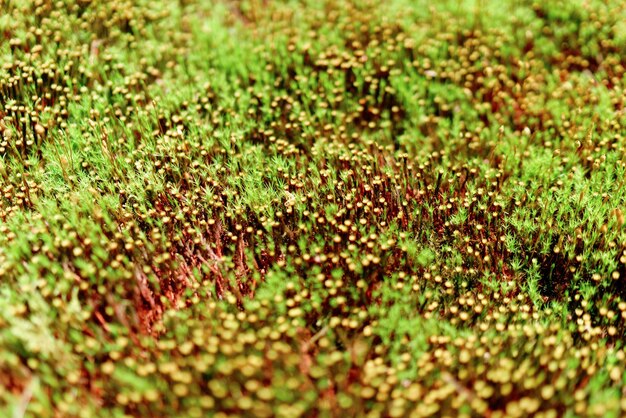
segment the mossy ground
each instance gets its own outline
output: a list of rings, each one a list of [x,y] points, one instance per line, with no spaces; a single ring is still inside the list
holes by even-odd
[[[626,413],[624,338],[626,334],[625,144],[626,3],[616,0],[511,1],[307,0],[296,1],[94,0],[2,0],[0,11],[0,415],[17,417],[388,416],[619,416]]]

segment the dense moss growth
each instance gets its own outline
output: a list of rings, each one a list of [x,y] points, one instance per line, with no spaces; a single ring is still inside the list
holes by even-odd
[[[625,145],[626,4],[618,0],[507,1],[311,0],[178,0],[2,0],[0,10],[0,415],[13,417],[458,416],[620,416],[626,412],[624,339],[626,335]]]

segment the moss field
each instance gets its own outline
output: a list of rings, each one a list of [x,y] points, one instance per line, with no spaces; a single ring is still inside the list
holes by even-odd
[[[0,417],[50,417],[617,417],[626,415],[625,339],[626,335],[626,77],[626,3],[620,0],[504,1],[236,0],[0,0]]]

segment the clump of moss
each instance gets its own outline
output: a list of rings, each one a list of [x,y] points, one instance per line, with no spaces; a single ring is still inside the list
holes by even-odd
[[[26,416],[505,416],[618,416],[626,407],[624,393],[625,280],[623,91],[625,6],[618,1],[558,2],[441,2],[434,5],[405,1],[239,2],[28,1],[7,3],[0,19],[0,54],[6,61],[0,71],[0,406],[5,415]]]

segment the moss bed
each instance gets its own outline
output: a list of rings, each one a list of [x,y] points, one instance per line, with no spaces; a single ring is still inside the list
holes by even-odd
[[[280,0],[63,0],[0,0],[0,416],[7,417],[498,417],[617,417],[626,415],[625,342],[626,333],[626,110],[626,3],[620,0],[441,0]]]

